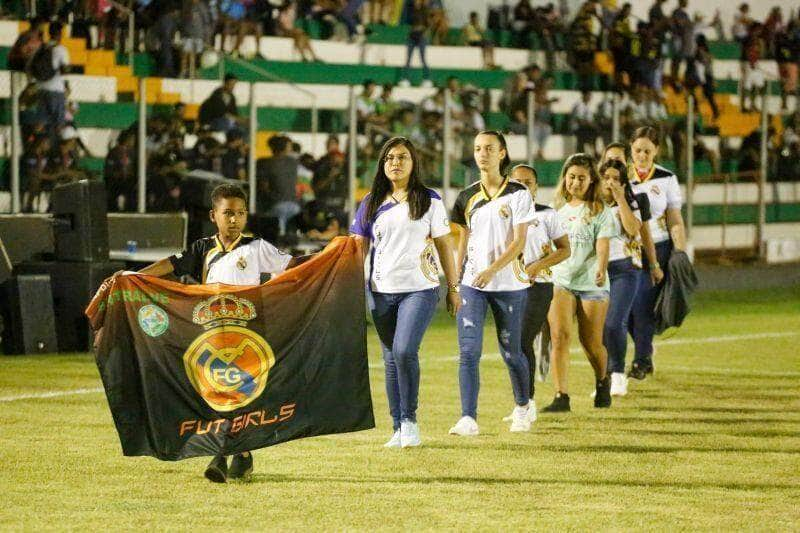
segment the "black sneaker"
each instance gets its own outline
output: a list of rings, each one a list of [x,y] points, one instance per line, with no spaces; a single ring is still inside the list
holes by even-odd
[[[214,457],[205,470],[205,477],[211,481],[217,483],[226,483],[227,475],[227,461],[224,455],[219,455]]]
[[[253,458],[252,453],[248,453],[248,455],[238,454],[233,457],[228,474],[228,478],[235,479],[244,478],[253,472]]]
[[[558,393],[551,404],[543,408],[541,412],[571,412],[569,395],[567,394]]]
[[[606,375],[604,378],[596,382],[596,392],[594,400],[594,408],[607,408],[611,406],[611,396],[610,391],[611,383],[610,376]]]
[[[634,362],[628,374],[628,377],[639,380],[644,380],[648,374],[652,374],[653,370],[652,365],[648,367],[644,367]]]

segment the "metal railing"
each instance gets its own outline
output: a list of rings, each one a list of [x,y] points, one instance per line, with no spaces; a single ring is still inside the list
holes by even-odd
[[[720,240],[720,245],[718,249],[721,258],[726,258],[729,251],[729,247],[727,239],[730,222],[729,217],[732,205],[731,198],[731,186],[743,183],[752,183],[758,187],[759,199],[763,197],[760,185],[762,178],[761,170],[752,171],[732,172],[711,174],[698,177],[690,188],[687,182],[687,197],[691,197],[694,190],[698,185],[713,184],[722,184],[721,212],[719,225],[721,233]],[[760,235],[758,228],[760,222],[758,219],[753,221],[757,227],[756,235],[752,247],[753,255],[760,256],[762,247]],[[687,208],[691,204],[687,203]]]

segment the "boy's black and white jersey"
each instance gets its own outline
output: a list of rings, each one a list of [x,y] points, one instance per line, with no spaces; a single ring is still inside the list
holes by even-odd
[[[260,238],[242,234],[226,249],[217,236],[203,238],[196,241],[183,252],[169,257],[174,269],[174,273],[179,276],[189,275],[201,283],[222,283],[232,285],[260,285],[262,273],[277,274],[283,272],[291,259],[290,255],[281,251],[268,242]]]

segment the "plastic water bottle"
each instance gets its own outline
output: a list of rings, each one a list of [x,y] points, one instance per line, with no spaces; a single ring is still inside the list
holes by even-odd
[[[127,250],[129,254],[133,254],[137,252],[138,242],[134,240],[131,240],[127,241]]]

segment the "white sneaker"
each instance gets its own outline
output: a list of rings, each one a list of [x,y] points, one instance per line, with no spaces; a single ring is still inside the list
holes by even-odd
[[[537,421],[537,412],[535,403],[533,399],[529,400],[528,415],[528,419],[531,423]],[[513,419],[513,409],[511,413],[502,419],[503,422],[511,422]]]
[[[536,422],[537,418],[537,412],[536,405],[533,399],[531,399],[528,404],[527,417],[530,423]]]
[[[449,430],[449,434],[463,436],[477,436],[479,433],[479,429],[476,420],[473,418],[468,416],[464,416]]]
[[[401,79],[397,84],[398,87],[403,88],[407,88],[411,86],[410,81],[406,79]]]
[[[384,445],[385,448],[401,448],[401,431],[397,429],[392,436]]]
[[[611,373],[611,387],[610,392],[612,396],[625,396],[627,393],[628,383],[628,379],[624,373]]]
[[[525,432],[529,431],[531,427],[531,423],[528,417],[528,405],[524,406],[516,406],[512,414],[512,422],[510,428],[510,432]]]
[[[401,421],[400,438],[400,444],[401,448],[419,446],[423,443],[421,441],[419,427],[417,423],[409,421]]]
[[[428,79],[426,79],[422,81],[421,86],[424,88],[431,88],[434,86],[432,81]]]

